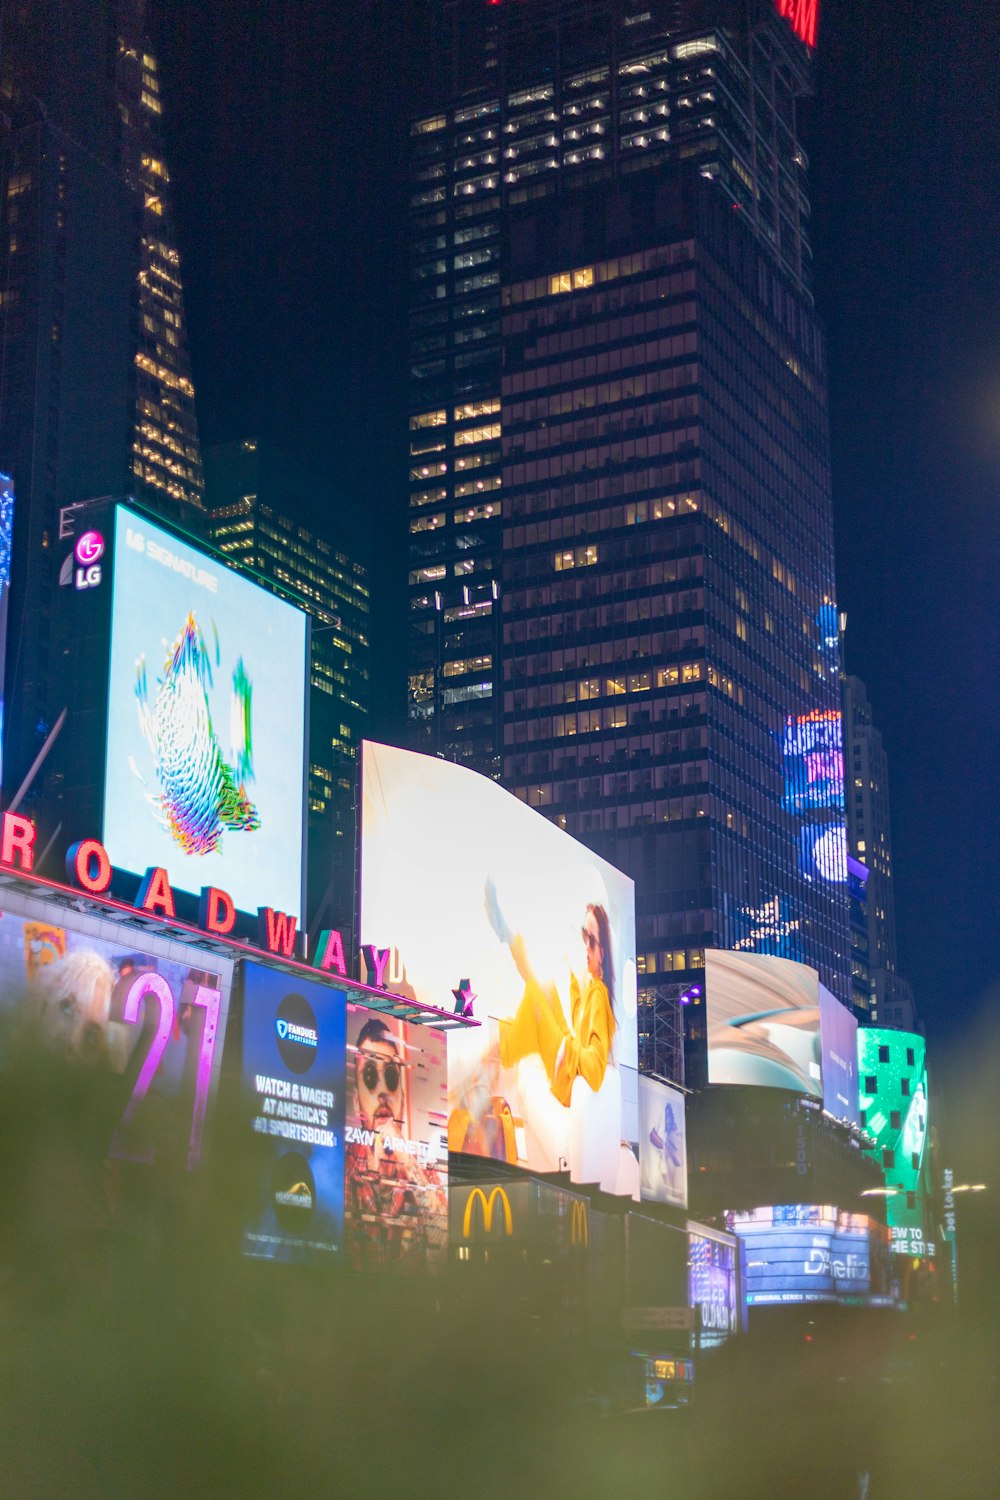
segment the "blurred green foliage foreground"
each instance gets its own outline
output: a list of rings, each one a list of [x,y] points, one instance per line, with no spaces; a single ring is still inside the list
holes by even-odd
[[[788,1500],[799,1496],[977,1500],[1000,1493],[994,1452],[997,1412],[995,1292],[992,1300],[973,1285],[972,1306],[876,1340],[861,1324],[805,1341],[756,1331],[701,1362],[690,1411],[625,1413],[608,1410],[605,1359],[561,1305],[540,1295],[527,1276],[372,1278],[252,1263],[239,1255],[246,1153],[235,1150],[240,1125],[217,1118],[210,1157],[197,1175],[160,1176],[154,1169],[108,1165],[104,1154],[120,1102],[57,1058],[25,1053],[0,1074],[0,1492],[17,1500],[290,1496],[653,1496]],[[993,1096],[995,1050],[982,1057],[982,1099]]]

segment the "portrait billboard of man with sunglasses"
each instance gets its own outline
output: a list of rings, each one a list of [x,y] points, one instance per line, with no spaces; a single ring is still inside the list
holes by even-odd
[[[398,1262],[424,1263],[445,1251],[447,1231],[446,1166],[426,1109],[415,1095],[434,1092],[433,1071],[426,1048],[408,1038],[411,1029],[401,1022],[389,1022],[358,1007],[348,1015],[348,1082],[353,1081],[349,1106],[345,1168],[345,1230],[350,1261],[357,1270]],[[443,1058],[436,1090],[443,1093],[446,1087]]]

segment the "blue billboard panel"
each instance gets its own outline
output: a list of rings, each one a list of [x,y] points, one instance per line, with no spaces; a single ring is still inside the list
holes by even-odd
[[[244,1250],[254,1257],[289,1262],[340,1255],[343,1245],[346,994],[323,983],[293,978],[262,965],[246,964],[244,972],[243,1076],[245,1093],[252,1106],[252,1128],[259,1145],[256,1201],[244,1238]]]
[[[844,769],[842,719],[840,710],[816,710],[809,713],[787,717],[783,746],[785,786],[784,802],[787,810],[802,814],[814,809],[833,809],[842,812],[844,803]]]
[[[702,1349],[721,1343],[740,1329],[742,1322],[737,1273],[737,1246],[719,1236],[689,1232],[689,1302],[693,1310],[697,1343]]]
[[[303,817],[307,624],[306,614],[123,505],[115,512],[113,605],[102,840],[115,866],[132,872],[162,865],[175,889],[195,892],[210,884],[228,892],[238,909],[252,912],[264,904],[298,915],[302,910]]]
[[[822,1062],[823,1104],[826,1111],[838,1119],[845,1119],[856,1126],[860,1124],[858,1081],[858,1049],[857,1042],[858,1024],[854,1015],[821,983],[819,987],[820,1026]]]
[[[880,1303],[890,1301],[889,1283],[888,1237],[885,1228],[866,1216],[848,1213],[831,1206],[792,1203],[727,1215],[727,1225],[741,1241],[746,1306],[793,1304],[814,1301],[850,1303]]]

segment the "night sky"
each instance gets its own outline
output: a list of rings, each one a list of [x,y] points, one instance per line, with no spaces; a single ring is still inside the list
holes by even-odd
[[[889,753],[900,970],[914,982],[919,1011],[934,1039],[998,994],[997,786],[1000,781],[1000,547],[1000,20],[985,0],[821,0],[816,96],[804,106],[802,135],[809,154],[817,304],[828,334],[831,424],[840,607],[848,613],[847,667],[865,680]],[[404,429],[405,158],[408,116],[424,107],[427,83],[415,0],[148,0],[152,41],[158,53],[202,441],[208,443],[258,433],[312,466],[380,529],[375,565],[377,649],[387,662],[377,688],[375,734],[397,739],[403,731]]]

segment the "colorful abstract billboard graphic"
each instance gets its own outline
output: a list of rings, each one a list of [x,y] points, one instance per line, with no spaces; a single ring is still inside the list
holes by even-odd
[[[861,1122],[874,1143],[869,1152],[884,1170],[887,1191],[887,1215],[894,1251],[918,1258],[934,1254],[935,1247],[928,1235],[929,1164],[928,1159],[928,1086],[924,1038],[918,1034],[886,1029],[861,1027],[857,1035]]]
[[[9,1044],[29,1042],[60,1059],[97,1074],[117,1075],[110,1099],[120,1099],[120,1113],[109,1115],[108,1157],[162,1167],[195,1168],[201,1160],[206,1123],[217,1086],[228,1013],[233,964],[228,959],[193,954],[186,945],[133,932],[108,939],[109,923],[87,913],[73,916],[43,900],[10,894],[0,915],[0,1063]]]
[[[637,1036],[634,889],[632,881],[486,778],[443,760],[366,742],[363,751],[361,941],[398,950],[403,973],[395,988],[425,1003],[451,1006],[456,986],[468,979],[480,1028],[451,1033],[449,1045],[449,1148],[549,1172],[569,1166],[572,1178],[638,1196]]]
[[[682,1091],[652,1077],[639,1076],[639,1131],[640,1195],[643,1201],[654,1201],[680,1207],[687,1207],[687,1163],[685,1097]]]
[[[831,1205],[789,1204],[727,1214],[727,1225],[741,1242],[746,1306],[817,1302],[856,1303],[885,1306],[892,1302],[887,1234],[883,1226],[867,1216],[849,1213]]]
[[[149,800],[162,812],[171,836],[184,853],[203,855],[217,849],[224,830],[255,832],[261,821],[246,792],[246,782],[253,779],[252,734],[252,687],[240,657],[233,672],[230,723],[233,746],[232,764],[223,757],[212,718],[209,693],[213,686],[212,661],[203,634],[193,614],[189,613],[158,680],[155,698],[150,702],[146,658],[141,657],[137,666],[136,695],[143,735],[153,755],[156,779],[161,790]],[[217,630],[214,655],[217,670],[222,661]]]
[[[115,513],[103,842],[115,867],[135,872],[162,865],[175,889],[195,892],[210,884],[228,891],[238,909],[253,912],[263,903],[299,916],[302,898],[307,615],[124,505]]]

